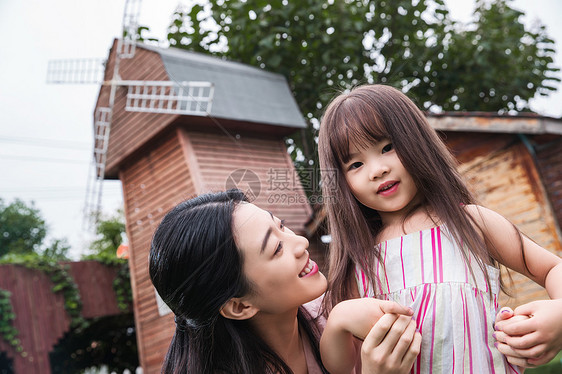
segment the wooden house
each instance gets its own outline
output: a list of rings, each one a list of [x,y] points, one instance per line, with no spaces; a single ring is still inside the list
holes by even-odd
[[[148,253],[153,232],[167,211],[180,202],[195,195],[236,186],[246,191],[256,204],[285,219],[289,227],[302,234],[312,212],[306,196],[287,151],[283,137],[305,127],[305,123],[283,76],[245,65],[187,51],[150,47],[138,44],[133,58],[119,60],[119,77],[121,81],[206,82],[213,86],[211,111],[191,114],[158,113],[127,110],[129,90],[123,85],[115,89],[110,134],[106,157],[105,178],[121,179],[123,189],[127,232],[130,247],[129,258],[140,361],[144,373],[158,373],[175,328],[173,317],[159,299],[150,281],[148,273]],[[97,108],[107,107],[112,98],[111,85],[103,85],[100,91]],[[116,64],[116,42],[110,52],[105,74],[106,82],[111,79]],[[276,191],[276,197],[271,199],[271,191]]]

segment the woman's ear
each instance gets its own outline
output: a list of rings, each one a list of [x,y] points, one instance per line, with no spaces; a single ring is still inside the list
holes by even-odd
[[[236,320],[245,320],[250,318],[254,316],[259,310],[259,309],[249,303],[241,298],[231,298],[228,302],[224,304],[220,311],[221,315],[226,318]]]

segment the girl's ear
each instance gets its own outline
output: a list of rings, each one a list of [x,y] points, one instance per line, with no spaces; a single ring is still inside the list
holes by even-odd
[[[260,310],[241,298],[232,298],[221,308],[220,313],[223,317],[230,319],[237,320],[244,320],[252,318]]]

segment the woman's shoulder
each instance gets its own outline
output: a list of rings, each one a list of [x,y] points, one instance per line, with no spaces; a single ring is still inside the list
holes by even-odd
[[[313,300],[302,305],[303,309],[305,309],[309,316],[311,322],[313,322],[317,324],[321,331],[324,329],[326,323],[326,319],[322,312],[322,306],[324,294],[319,297]]]

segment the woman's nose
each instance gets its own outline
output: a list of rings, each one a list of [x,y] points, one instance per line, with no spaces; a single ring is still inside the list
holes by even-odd
[[[300,257],[305,254],[309,246],[309,242],[308,239],[303,236],[297,235],[295,235],[294,241],[295,255],[296,257]]]

